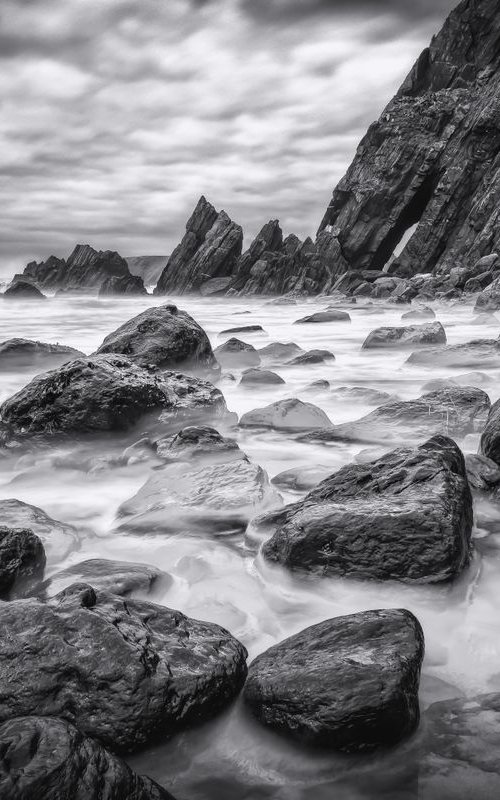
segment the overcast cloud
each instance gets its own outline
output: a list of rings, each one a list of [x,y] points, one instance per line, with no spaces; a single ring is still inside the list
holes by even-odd
[[[366,127],[382,110],[431,36],[440,26],[455,0],[114,0],[2,0],[0,14],[0,99],[0,203],[1,213],[0,272],[20,270],[28,259],[68,254],[77,241],[117,250],[124,255],[165,254],[178,242],[193,206],[201,193],[243,226],[248,240],[270,218],[279,218],[285,231],[304,236],[315,232],[336,182],[343,174]]]

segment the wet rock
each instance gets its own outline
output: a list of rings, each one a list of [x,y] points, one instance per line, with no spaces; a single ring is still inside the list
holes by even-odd
[[[218,375],[219,368],[206,333],[187,312],[179,310],[175,305],[165,305],[147,309],[121,326],[105,338],[102,344],[97,350],[97,354],[116,353],[125,355],[140,366],[145,367],[152,365],[160,369],[180,369],[207,373]]]
[[[332,468],[317,466],[305,466],[293,468],[282,472],[272,478],[271,483],[280,488],[296,491],[304,491],[309,490],[316,486],[332,472]]]
[[[165,592],[172,586],[172,577],[167,573],[156,567],[146,564],[95,558],[77,563],[55,573],[48,579],[34,588],[30,593],[42,599],[54,596],[74,583],[88,583],[97,591],[104,591],[123,597],[138,595],[144,597],[148,595],[154,596]]]
[[[267,305],[274,305],[278,306],[287,305],[297,305],[297,300],[291,297],[282,296],[284,297],[278,297],[270,301],[268,301]]]
[[[329,311],[318,312],[295,321],[294,324],[318,323],[339,322],[350,322],[351,320],[350,315],[346,312],[335,310],[327,310]]]
[[[271,534],[261,550],[266,560],[295,570],[373,580],[398,580],[410,583],[434,583],[453,579],[468,565],[471,551],[472,501],[463,455],[452,439],[437,435],[416,449],[402,448],[392,451],[369,463],[348,465],[322,482],[301,501],[254,520],[253,530],[260,535]]]
[[[319,380],[313,382],[307,386],[306,386],[304,391],[318,392],[321,391],[330,391],[330,385],[329,381],[325,380]]]
[[[213,278],[200,285],[199,291],[202,297],[222,295],[229,286],[232,280],[231,276],[226,276],[228,277]]]
[[[492,312],[500,309],[500,275],[497,275],[491,283],[478,295],[475,305],[475,310],[485,312],[490,311]]]
[[[314,349],[301,354],[288,361],[288,365],[304,365],[325,363],[331,361],[335,361],[335,357],[334,354],[327,350],[319,349]]]
[[[252,289],[255,279],[259,277],[259,263],[265,263],[283,250],[283,234],[278,220],[274,219],[265,224],[251,243],[249,248],[241,255],[236,264],[231,284],[234,291],[248,293]],[[288,305],[291,298],[286,298]]]
[[[17,596],[40,580],[43,575],[46,561],[43,545],[39,538],[30,529],[12,528],[6,527],[2,524],[0,528],[0,599],[6,600]]]
[[[126,763],[106,749],[98,742],[86,736],[74,726],[61,719],[36,716],[14,718],[0,725],[0,794],[4,800],[43,800],[95,800],[99,798],[109,800],[174,800],[169,793],[149,778],[135,774]]]
[[[26,281],[18,280],[10,285],[3,294],[4,299],[20,299],[37,300],[46,299],[45,295],[34,285]]]
[[[338,400],[344,402],[355,402],[364,403],[368,405],[380,405],[393,399],[393,396],[389,393],[367,387],[361,386],[351,387],[344,386],[332,389],[332,395]]]
[[[431,308],[427,306],[422,306],[424,307],[416,308],[401,315],[401,321],[414,321],[431,320],[435,319],[435,313]]]
[[[446,344],[446,335],[443,326],[438,322],[424,324],[405,327],[383,327],[376,329],[369,334],[362,345],[362,349],[366,349],[396,347],[403,347],[419,345],[438,344]]]
[[[406,363],[421,365],[428,365],[436,368],[440,367],[485,368],[489,367],[493,368],[500,367],[500,340],[474,340],[466,343],[429,348],[412,353]]]
[[[268,370],[251,368],[244,371],[241,378],[240,384],[247,385],[274,385],[285,384],[285,381],[278,375],[274,372]]]
[[[262,361],[267,363],[280,365],[289,362],[290,359],[304,352],[302,348],[294,343],[291,342],[287,343],[274,342],[257,350]]]
[[[129,274],[121,276],[109,276],[102,283],[98,293],[100,297],[120,295],[130,295],[132,296],[147,295],[148,293],[144,285],[142,278],[136,275]]]
[[[500,465],[500,400],[497,400],[491,407],[481,439],[480,448],[481,453]]]
[[[424,637],[419,621],[408,611],[396,608],[364,612],[330,619],[310,627],[270,648],[255,659],[250,666],[243,697],[247,705],[260,722],[274,730],[312,746],[350,752],[359,751],[364,752],[394,745],[413,733],[419,722],[418,692],[421,666],[424,652]]]
[[[41,540],[49,563],[61,560],[78,547],[80,538],[85,532],[80,532],[74,526],[53,519],[41,509],[13,498],[7,499],[0,499],[0,524],[12,528],[28,528]]]
[[[292,398],[275,402],[265,407],[253,410],[243,414],[239,422],[241,428],[255,427],[294,432],[319,429],[331,426],[329,418],[321,409],[314,405]]]
[[[490,492],[497,488],[500,484],[500,467],[488,457],[478,454],[465,454],[465,462],[469,484],[473,490],[484,492]]]
[[[221,336],[222,334],[243,333],[251,333],[264,332],[262,326],[258,325],[250,325],[246,326],[238,326],[221,331]]]
[[[490,408],[489,396],[483,391],[474,387],[457,387],[452,386],[425,394],[416,400],[387,402],[358,420],[335,425],[326,430],[312,433],[303,438],[320,441],[358,441],[372,443],[415,443],[438,433],[457,437],[482,430]]]
[[[171,464],[153,474],[134,496],[121,505],[118,512],[121,530],[148,533],[158,532],[175,533],[182,531],[225,534],[243,531],[251,518],[264,510],[280,506],[280,497],[270,485],[267,473],[258,465],[245,458],[230,458],[223,462],[200,465]]]
[[[472,277],[465,282],[464,291],[470,293],[480,292],[481,291],[491,284],[494,278],[493,274],[489,272],[485,272],[475,277]]]
[[[209,426],[187,426],[174,435],[160,438],[155,442],[156,452],[159,457],[170,461],[175,460],[189,460],[194,459],[214,462],[220,460],[226,461],[244,458],[243,454],[235,440],[221,435],[217,430]]]
[[[102,354],[74,360],[57,369],[38,376],[0,407],[1,419],[10,436],[26,437],[38,434],[84,433],[127,430],[148,417],[157,424],[179,416],[205,412],[216,415],[225,413],[225,403],[222,394],[206,381],[172,372],[151,373],[138,366],[125,356],[112,354]]]
[[[0,343],[0,368],[12,371],[20,369],[46,369],[55,367],[75,358],[84,357],[83,353],[73,348],[62,345],[41,342],[20,338],[13,338]]]
[[[250,344],[243,342],[236,338],[231,338],[215,349],[215,356],[220,364],[225,368],[236,368],[256,366],[260,365],[261,360],[257,350]]]
[[[0,722],[32,714],[63,718],[78,725],[79,730],[117,751],[131,751],[160,736],[170,736],[188,725],[210,719],[237,695],[246,677],[245,648],[220,626],[188,618],[179,612],[141,600],[120,598],[107,592],[96,592],[88,584],[74,584],[45,603],[32,599],[0,604],[0,667],[2,675],[2,692],[0,700]]]

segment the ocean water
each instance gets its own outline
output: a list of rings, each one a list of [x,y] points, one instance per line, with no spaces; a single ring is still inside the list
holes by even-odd
[[[76,445],[72,467],[32,460],[0,462],[0,498],[12,497],[39,506],[55,518],[86,527],[77,553],[51,552],[46,575],[87,558],[99,557],[154,564],[174,576],[173,585],[154,601],[226,627],[247,646],[250,660],[264,649],[309,625],[334,616],[380,607],[404,607],[415,613],[425,630],[426,650],[421,686],[421,709],[438,700],[500,690],[500,615],[497,610],[500,579],[500,505],[476,501],[476,554],[468,571],[451,586],[417,586],[338,579],[308,580],[265,565],[240,536],[226,538],[200,533],[189,535],[124,535],[113,530],[119,505],[136,492],[152,472],[149,462],[88,472],[78,467],[89,454]],[[454,369],[406,364],[410,350],[362,351],[360,346],[369,332],[380,325],[399,325],[405,306],[359,304],[348,307],[352,322],[293,325],[298,318],[325,308],[325,300],[302,301],[292,306],[273,305],[265,298],[218,299],[167,298],[192,315],[208,333],[214,347],[230,337],[219,332],[235,325],[261,324],[265,332],[233,334],[259,348],[271,342],[295,342],[305,349],[322,348],[334,352],[336,361],[320,365],[269,367],[285,378],[285,385],[240,387],[240,369],[231,369],[218,383],[230,410],[239,414],[289,396],[317,404],[334,423],[358,419],[375,406],[339,400],[333,389],[343,386],[371,387],[403,399],[418,398],[426,381],[480,370],[492,402],[500,396],[500,370],[475,365]],[[131,765],[167,786],[179,800],[250,798],[320,798],[419,797],[413,762],[404,759],[404,749],[359,760],[312,753],[273,735],[255,723],[239,701],[213,721],[131,757]],[[161,298],[110,299],[55,297],[43,303],[12,301],[1,303],[0,341],[17,336],[70,345],[91,354],[109,332],[145,308],[168,301]],[[369,446],[355,443],[316,444],[300,443],[292,434],[236,429],[233,433],[242,449],[272,477],[290,467],[319,467],[330,473],[353,460]],[[445,328],[449,344],[499,336],[500,322],[476,325],[471,304],[431,304]],[[0,401],[7,398],[30,380],[34,373],[14,370],[0,373]],[[459,443],[466,452],[477,452],[479,435],[469,435]],[[330,381],[331,390],[310,393],[307,385],[322,378]],[[109,441],[92,442],[93,455],[108,452]],[[284,502],[294,501],[306,493],[281,492]]]

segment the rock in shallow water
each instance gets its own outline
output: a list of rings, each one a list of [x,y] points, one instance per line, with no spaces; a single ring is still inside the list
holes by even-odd
[[[247,412],[241,418],[239,423],[240,427],[247,428],[251,427],[270,428],[277,430],[296,432],[318,429],[332,425],[324,411],[314,405],[292,398],[275,402],[265,407]]]
[[[165,592],[172,584],[172,577],[160,569],[151,565],[95,558],[80,562],[55,573],[47,580],[35,587],[30,594],[43,599],[54,596],[72,584],[77,583],[88,583],[97,591],[106,591],[121,597],[154,595]]]
[[[61,719],[37,716],[16,717],[0,725],[0,795],[3,800],[174,800],[169,793],[149,778],[135,774],[126,763],[107,750],[98,742],[82,734],[76,727]]]
[[[415,731],[419,720],[418,691],[421,665],[424,652],[424,636],[418,620],[407,610],[390,609],[364,612],[327,620],[304,630],[264,652],[251,663],[243,697],[254,715],[264,724],[276,731],[317,747],[346,751],[369,751],[381,746],[392,746]]]
[[[304,352],[301,347],[296,344],[291,342],[286,343],[274,342],[257,350],[261,359],[268,364],[282,365],[290,361],[290,359]]]
[[[44,369],[53,368],[75,358],[86,357],[80,351],[61,345],[41,342],[20,338],[13,338],[0,343],[0,368],[13,371],[20,369],[40,368]]]
[[[347,312],[336,310],[326,310],[328,311],[318,312],[295,321],[294,324],[322,323],[335,322],[350,322],[351,320],[350,316]]]
[[[195,459],[199,463],[236,460],[245,458],[245,454],[240,449],[235,440],[221,435],[216,429],[209,426],[187,426],[174,435],[161,438],[155,442],[156,452],[159,457],[169,461],[183,461]]]
[[[264,332],[262,326],[258,325],[249,325],[247,326],[238,326],[227,329],[221,331],[221,335],[223,334],[238,333],[257,333]]]
[[[416,449],[402,448],[393,451],[372,462],[348,465],[322,482],[301,501],[254,520],[249,533],[272,534],[261,550],[265,559],[289,568],[327,575],[343,575],[360,579],[397,580],[412,583],[432,583],[453,579],[468,565],[471,551],[472,501],[463,455],[455,443],[446,437],[436,436]]]
[[[251,369],[244,370],[239,384],[246,385],[276,385],[285,384],[285,381],[278,375],[274,372],[268,370],[258,369]]]
[[[490,458],[496,463],[500,465],[500,400],[497,400],[491,407],[486,423],[486,425],[481,437],[480,450],[482,454]]]
[[[405,327],[383,327],[373,330],[364,341],[361,349],[368,349],[398,347],[405,347],[418,345],[439,344],[446,344],[446,335],[443,326],[438,322],[424,324]]]
[[[209,719],[237,695],[246,677],[246,649],[221,626],[191,619],[176,611],[144,601],[121,598],[105,592],[96,592],[88,584],[74,584],[44,604],[33,599],[0,604],[0,669],[2,676],[2,691],[0,699],[0,722],[32,714],[63,718],[78,726],[81,731],[117,751],[131,751],[160,736],[170,736],[186,726]]]
[[[9,286],[2,295],[6,299],[12,299],[35,300],[47,299],[45,296],[36,286],[29,282],[19,280]]]
[[[13,498],[0,499],[0,522],[9,527],[21,527],[30,529],[42,542],[49,561],[58,561],[65,557],[70,552],[78,547],[80,535],[78,529],[71,525],[53,519],[49,516],[42,509]]]
[[[237,368],[259,366],[261,360],[256,349],[250,344],[243,342],[236,338],[232,338],[216,348],[215,355],[222,366],[226,368]]]
[[[10,528],[0,525],[0,599],[7,600],[28,590],[42,578],[46,561],[43,545],[39,538],[30,529]]]
[[[500,367],[500,340],[474,340],[466,343],[429,348],[411,354],[407,360],[407,363],[419,365],[427,365],[434,368],[439,367],[482,368],[495,368]]]
[[[318,364],[336,360],[334,354],[327,350],[319,349],[315,349],[298,355],[286,363],[291,366],[300,365]]]

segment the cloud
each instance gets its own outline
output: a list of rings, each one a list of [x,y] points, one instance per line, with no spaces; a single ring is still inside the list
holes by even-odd
[[[28,259],[69,254],[77,240],[121,251],[124,255],[169,252],[179,239],[192,208],[202,193],[244,226],[248,240],[270,218],[279,217],[285,230],[303,236],[314,233],[334,186],[344,172],[367,125],[378,116],[451,4],[442,0],[331,2],[324,0],[168,0],[46,0],[43,4],[18,0],[3,0],[0,10],[0,88],[4,111],[0,120],[0,199],[1,215],[0,272],[19,270]]]

